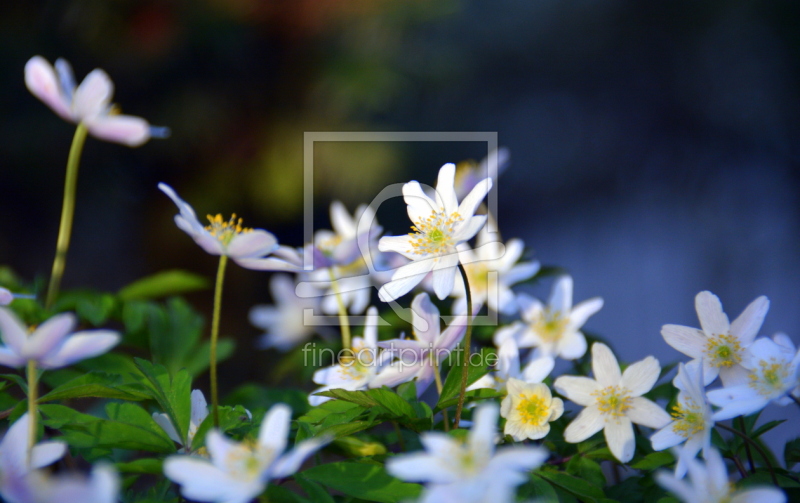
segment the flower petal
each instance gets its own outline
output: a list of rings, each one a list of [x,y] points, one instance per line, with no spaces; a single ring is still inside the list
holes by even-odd
[[[15,368],[20,368],[27,364],[27,359],[22,357],[11,349],[7,347],[0,347],[0,365]]]
[[[552,290],[550,297],[548,301],[548,306],[552,311],[557,312],[564,316],[571,312],[573,295],[573,280],[571,276],[566,275],[558,278],[554,284]]]
[[[354,220],[350,215],[344,205],[341,201],[336,200],[331,203],[330,210],[331,225],[336,234],[345,239],[355,238],[357,229]]]
[[[631,398],[630,408],[626,413],[629,419],[633,422],[650,428],[659,429],[664,427],[671,422],[671,417],[667,412],[655,403],[650,400],[640,396],[636,396]]]
[[[402,191],[407,208],[408,215],[412,222],[417,224],[424,219],[429,217],[432,212],[438,212],[440,207],[429,197],[424,193],[420,185],[416,180],[403,185]]]
[[[577,443],[585,440],[604,428],[605,424],[604,417],[596,405],[590,405],[582,410],[578,415],[567,427],[564,431],[564,440],[570,443]]]
[[[474,422],[468,436],[468,444],[473,454],[479,459],[491,458],[495,444],[495,436],[497,429],[497,421],[499,413],[499,407],[494,403],[483,403],[477,407],[473,415]]]
[[[386,464],[386,470],[393,476],[401,480],[411,482],[429,482],[435,484],[445,484],[453,482],[457,480],[457,476],[445,462],[443,462],[443,458],[425,453],[419,452],[415,453],[400,455],[387,459]]]
[[[597,313],[603,306],[604,302],[602,298],[598,297],[595,297],[581,302],[572,308],[569,315],[569,326],[575,330],[579,330],[586,322],[588,318]]]
[[[227,254],[234,260],[244,258],[261,258],[278,248],[278,242],[276,238],[273,234],[261,229],[255,229],[250,232],[237,234],[231,241],[228,246]]]
[[[464,219],[468,219],[474,215],[476,210],[493,186],[491,178],[486,178],[477,183],[467,196],[462,201],[458,208],[459,215]]]
[[[290,407],[280,403],[273,405],[264,418],[261,425],[259,433],[259,444],[268,448],[274,451],[276,455],[281,453],[285,450],[289,433],[292,412]]]
[[[137,116],[114,114],[110,115],[102,114],[84,120],[90,134],[97,138],[107,141],[118,143],[132,147],[137,147],[147,142],[151,136],[151,127],[147,120]]]
[[[440,168],[438,175],[435,194],[435,199],[438,206],[444,209],[444,211],[448,216],[458,210],[458,201],[454,187],[455,167],[454,163],[447,163]]]
[[[659,451],[676,446],[685,441],[686,437],[675,432],[673,428],[673,424],[669,424],[655,433],[650,438],[653,450]]]
[[[697,294],[695,301],[697,314],[704,332],[709,336],[724,334],[728,334],[730,330],[729,319],[722,309],[721,303],[718,297],[709,291],[704,291]]]
[[[279,458],[272,467],[269,474],[270,478],[283,478],[295,473],[306,459],[312,454],[327,443],[328,439],[313,438],[299,443],[295,448],[285,455]]]
[[[105,113],[113,94],[113,84],[108,75],[102,69],[95,69],[86,76],[83,81],[76,90],[73,99],[73,108],[78,120],[82,121],[95,119],[100,113]]]
[[[730,329],[730,333],[738,338],[741,344],[745,346],[751,343],[758,334],[770,305],[769,300],[764,296],[760,296],[750,303],[745,309],[732,323]]]
[[[695,328],[678,325],[667,324],[662,327],[661,333],[666,343],[678,351],[692,358],[700,358],[704,355],[705,347],[708,339],[703,332]]]
[[[204,460],[188,456],[170,456],[165,460],[163,468],[165,476],[176,483],[181,485],[181,494],[188,499],[201,501],[233,503],[246,503],[261,492],[264,486],[258,479],[248,482],[235,479],[220,469]]]
[[[40,360],[40,366],[45,369],[52,369],[59,368],[70,365],[78,361],[103,354],[120,342],[121,338],[118,332],[107,330],[95,330],[91,331],[78,332],[68,337],[60,347],[55,351],[50,353]]]
[[[453,240],[457,243],[461,243],[469,240],[477,234],[484,226],[487,219],[487,215],[476,215],[478,216],[473,216],[463,222],[454,229],[452,236]]]
[[[756,502],[761,503],[785,503],[787,500],[786,496],[780,489],[773,487],[757,487],[755,488],[748,488],[737,492],[730,498],[730,503],[752,503]]]
[[[437,339],[440,334],[440,314],[438,309],[431,301],[427,293],[421,293],[416,296],[412,302],[412,327],[416,338],[422,342],[431,344]]]
[[[27,328],[11,310],[4,308],[0,308],[0,337],[11,350],[17,355],[21,355],[27,339]]]
[[[659,485],[676,496],[681,500],[685,502],[691,502],[696,501],[698,496],[689,484],[664,471],[660,471],[655,474],[656,481]]]
[[[190,424],[198,426],[205,420],[209,413],[207,402],[201,390],[196,389],[191,392],[191,415]]]
[[[423,280],[426,274],[432,270],[436,263],[434,259],[426,259],[409,263],[397,269],[394,273],[391,281],[383,285],[379,291],[379,298],[384,302],[388,302],[396,299],[406,294]]]
[[[4,476],[8,474],[22,475],[28,471],[27,461],[28,461],[27,443],[29,426],[29,416],[27,412],[10,426],[5,435],[0,443],[0,466],[2,468]]]
[[[626,463],[632,459],[635,448],[635,442],[633,428],[630,419],[624,416],[607,421],[604,431],[606,441],[609,448],[613,455],[622,463]]]
[[[400,362],[396,362],[390,365],[385,366],[369,384],[369,388],[379,388],[383,386],[392,387],[411,380],[416,377],[418,373],[422,370],[420,363],[410,365]],[[418,395],[421,394],[418,386]]]
[[[557,343],[556,353],[563,359],[568,360],[573,360],[581,357],[585,354],[587,347],[587,342],[583,332],[566,332]]]
[[[432,284],[434,291],[439,299],[442,300],[449,296],[452,292],[455,284],[455,278],[458,261],[458,255],[455,253],[440,256],[438,263],[433,267],[432,276]]]
[[[30,359],[38,360],[49,354],[53,349],[57,347],[72,330],[77,322],[75,315],[71,313],[62,313],[49,319],[42,324],[26,339],[21,356]]]
[[[67,450],[67,446],[64,442],[56,441],[47,441],[35,445],[31,451],[31,460],[30,464],[32,469],[38,469],[49,465],[63,457]]]
[[[165,431],[170,439],[182,445],[183,445],[183,441],[166,413],[153,413],[152,416],[153,420]]]
[[[557,378],[552,386],[563,396],[577,404],[583,406],[589,406],[596,403],[597,399],[594,393],[598,392],[602,387],[596,380],[587,377],[565,375]]]
[[[659,377],[661,368],[657,359],[651,355],[642,360],[628,366],[622,375],[620,382],[620,386],[627,388],[632,396],[639,396],[651,390]]]
[[[510,471],[521,472],[534,470],[543,464],[547,459],[549,455],[547,449],[540,447],[519,445],[502,448],[490,459],[487,471],[512,472]]]
[[[532,383],[540,383],[552,372],[555,362],[554,358],[546,355],[542,355],[528,363],[522,372],[523,379],[527,382]]]
[[[621,379],[621,374],[619,365],[617,360],[613,353],[608,346],[602,343],[594,343],[592,347],[592,367],[595,378],[600,385],[604,387],[609,386],[615,386],[619,384]]]
[[[385,236],[381,237],[378,243],[378,250],[384,252],[393,252],[398,253],[412,260],[419,257],[419,254],[414,251],[411,243],[412,239],[407,233],[406,235],[394,236]]]
[[[25,70],[25,82],[28,89],[31,93],[42,101],[63,119],[72,122],[76,122],[71,113],[70,102],[64,94],[53,67],[42,56],[34,56],[26,63]]]

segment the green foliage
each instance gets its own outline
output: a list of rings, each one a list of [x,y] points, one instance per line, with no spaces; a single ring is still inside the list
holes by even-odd
[[[208,288],[210,284],[206,278],[183,270],[166,270],[140,279],[120,289],[116,296],[124,302],[136,300],[150,300],[172,296]]]
[[[153,364],[145,360],[136,358],[136,364],[144,376],[141,382],[145,386],[175,427],[185,446],[191,415],[191,378],[187,370],[180,370],[172,377],[163,366]]]
[[[300,474],[302,478],[313,481],[350,496],[370,501],[385,503],[398,503],[413,499],[419,496],[422,488],[420,485],[402,482],[391,476],[387,473],[382,465],[350,462],[335,462],[307,469]]]

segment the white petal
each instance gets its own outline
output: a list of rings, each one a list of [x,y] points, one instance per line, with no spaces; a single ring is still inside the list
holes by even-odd
[[[19,355],[23,352],[23,348],[27,339],[27,329],[12,311],[6,308],[0,308],[0,336],[7,346]]]
[[[728,334],[730,330],[730,325],[727,315],[723,312],[721,302],[717,296],[708,291],[704,291],[697,294],[695,301],[697,314],[704,332],[709,336],[724,334]]]
[[[439,263],[434,266],[432,276],[433,289],[439,299],[442,300],[449,296],[453,290],[455,282],[455,278],[458,261],[458,255],[454,253],[439,257]]]
[[[407,235],[391,236],[385,236],[381,237],[378,243],[378,250],[384,252],[393,252],[398,253],[412,260],[420,256],[414,251],[411,244],[412,240],[411,236]]]
[[[76,317],[71,313],[62,313],[49,319],[42,324],[26,339],[21,356],[30,359],[38,360],[49,353],[57,346],[58,346],[74,327],[76,323]]]
[[[83,81],[76,90],[73,99],[73,108],[79,120],[92,119],[104,112],[107,108],[113,94],[113,83],[105,72],[99,69],[95,69],[86,76]]]
[[[271,449],[277,454],[281,453],[285,450],[289,433],[292,412],[289,406],[280,403],[271,407],[262,422],[259,434],[259,444],[267,447]]]
[[[588,406],[596,403],[597,399],[593,394],[602,389],[602,386],[596,381],[587,377],[566,375],[558,377],[553,384],[554,389],[567,398],[577,404],[583,406]]]
[[[578,304],[572,309],[569,315],[569,326],[576,330],[581,328],[591,316],[598,312],[603,306],[603,299],[599,297],[594,297]]]
[[[738,385],[747,384],[749,380],[749,371],[740,365],[734,365],[730,367],[719,367],[719,376],[723,386],[729,387]]]
[[[487,178],[477,183],[476,185],[464,199],[458,207],[458,213],[462,218],[467,219],[473,216],[479,205],[483,200],[491,189],[493,184],[491,178]]]
[[[688,503],[697,501],[699,495],[696,494],[689,484],[664,471],[660,471],[655,474],[657,483],[665,489],[675,495],[681,500]]]
[[[335,233],[346,239],[352,238],[356,236],[356,226],[354,221],[351,217],[344,205],[344,204],[337,200],[331,203],[330,211],[331,224]]]
[[[106,115],[104,114],[85,119],[85,122],[90,134],[97,138],[107,141],[118,143],[132,147],[137,147],[147,142],[151,136],[151,127],[147,120],[140,117],[128,115]]]
[[[435,199],[439,207],[443,208],[446,214],[451,214],[459,209],[456,193],[454,188],[455,166],[453,163],[447,163],[440,168],[438,176],[435,195]]]
[[[404,295],[421,282],[425,276],[435,266],[435,261],[430,259],[411,262],[401,267],[395,271],[390,282],[383,285],[379,291],[379,298],[384,302],[388,302],[396,299]]]
[[[582,410],[578,415],[567,427],[564,432],[564,440],[570,443],[576,443],[584,441],[605,427],[605,420],[603,415],[595,405],[590,405]]]
[[[407,382],[415,378],[421,369],[421,365],[405,365],[401,363],[397,363],[384,367],[378,374],[369,384],[369,388],[379,388],[383,386],[392,387],[396,386],[402,383]],[[422,394],[419,387],[417,387],[418,396]]]
[[[673,447],[685,441],[687,438],[675,432],[673,428],[673,424],[669,424],[652,435],[650,439],[651,440],[652,448],[657,451],[661,451],[665,449]]]
[[[449,466],[442,462],[441,458],[421,452],[395,456],[386,460],[386,470],[393,476],[401,480],[411,482],[429,482],[435,484],[444,484],[454,482],[457,478],[456,474],[451,470]]]
[[[516,342],[513,338],[505,338],[500,345],[498,352],[497,374],[505,379],[512,377],[519,377],[520,373],[520,368],[519,351]],[[538,364],[532,372],[534,372],[544,364]]]
[[[566,275],[558,278],[553,286],[551,295],[548,301],[548,305],[551,310],[559,312],[563,316],[571,312],[573,295],[573,281],[571,276]]]
[[[28,459],[27,444],[29,425],[29,416],[27,412],[11,425],[0,443],[0,467],[5,475],[9,473],[18,475],[22,475],[28,471],[27,461]]]
[[[159,183],[158,188],[168,196],[175,204],[178,208],[181,216],[187,227],[182,229],[190,235],[202,229],[203,227],[198,220],[195,212],[191,206],[178,196],[172,187],[164,183]]]
[[[62,118],[68,121],[74,122],[70,107],[70,102],[64,94],[53,67],[45,59],[40,56],[34,56],[26,63],[25,70],[25,82],[27,87],[31,93],[42,101]]]
[[[622,375],[620,382],[620,386],[627,388],[632,396],[639,396],[651,390],[655,384],[659,377],[661,368],[657,359],[652,356],[649,356],[644,359],[628,366]]]
[[[274,251],[278,246],[278,242],[274,235],[261,229],[256,229],[250,232],[238,234],[233,238],[228,246],[227,254],[233,259],[248,258],[260,258]]]
[[[624,416],[609,420],[606,424],[604,432],[607,444],[613,455],[622,463],[626,463],[632,459],[635,448],[635,443],[634,434],[630,419]]]
[[[70,365],[78,361],[100,355],[106,352],[120,342],[121,338],[117,332],[106,330],[92,330],[94,331],[77,332],[66,339],[64,343],[55,351],[41,359],[39,363],[42,368],[49,369],[54,369]]]
[[[452,349],[460,342],[464,335],[466,330],[467,320],[466,316],[461,315],[454,318],[435,342],[434,346],[440,361],[446,357],[446,354],[442,354],[442,350],[448,351]]]
[[[760,296],[748,305],[745,309],[732,323],[730,329],[731,334],[737,337],[742,345],[748,345],[755,339],[762,325],[770,304],[766,296]]]
[[[662,428],[671,422],[671,417],[665,410],[650,400],[643,397],[638,396],[631,398],[631,407],[626,413],[628,417],[632,422],[656,429]]]
[[[678,351],[692,358],[701,358],[704,354],[705,346],[708,340],[701,330],[694,328],[678,325],[667,324],[662,327],[661,333],[666,343]]]
[[[541,266],[540,261],[532,261],[534,262],[529,262],[517,264],[505,273],[501,275],[501,281],[508,285],[512,285],[531,278],[540,270]]]
[[[315,439],[317,438],[304,441],[300,443],[292,450],[287,454],[279,458],[272,467],[269,475],[273,478],[283,478],[295,473],[306,459],[320,448],[327,443],[327,439]]]
[[[42,468],[51,464],[65,455],[67,447],[64,442],[56,441],[49,441],[47,442],[42,442],[34,446],[31,453],[31,468],[36,469]]]
[[[513,323],[502,327],[496,331],[493,337],[493,341],[496,346],[501,346],[506,340],[514,338],[515,340],[515,335],[524,329],[524,325],[518,322]]]
[[[474,455],[478,456],[478,460],[482,457],[491,457],[494,450],[497,421],[499,413],[499,407],[494,403],[483,403],[477,407],[473,415],[473,425],[468,435],[468,443]]]
[[[556,362],[552,357],[544,355],[532,360],[525,368],[522,373],[524,381],[531,383],[541,383],[552,371]]]
[[[191,424],[199,426],[208,415],[209,413],[207,402],[201,390],[196,389],[191,392]]]
[[[375,350],[377,350],[378,330],[378,311],[376,307],[372,306],[367,311],[363,336],[364,334],[365,347]]]
[[[0,365],[6,366],[14,368],[19,368],[27,364],[27,359],[20,356],[18,354],[8,347],[0,347]]]
[[[163,413],[153,413],[152,416],[153,420],[165,431],[170,439],[182,445],[183,445],[183,441],[175,428],[172,423],[167,414]]]
[[[585,353],[587,349],[587,344],[585,336],[582,332],[566,332],[558,342],[556,352],[562,359],[569,360],[573,360],[582,357]]]
[[[263,489],[263,485],[259,480],[249,483],[233,478],[223,471],[206,461],[188,456],[171,456],[164,461],[164,474],[171,480],[181,485],[181,494],[188,499],[211,502],[238,502],[245,503],[260,493]]]
[[[738,399],[729,403],[716,412],[712,417],[716,421],[721,421],[740,416],[744,416],[752,414],[764,408],[769,402],[769,400],[761,397],[756,397],[749,399]],[[709,396],[709,400],[712,400],[711,396]]]
[[[437,339],[440,334],[440,314],[438,308],[431,302],[427,293],[421,293],[416,296],[412,302],[412,328],[417,339],[425,343],[432,343]]]
[[[541,447],[525,446],[515,446],[505,447],[499,450],[490,460],[488,470],[496,470],[500,472],[524,472],[536,469],[547,460],[549,454],[547,450]]]
[[[438,212],[439,208],[435,202],[424,193],[419,183],[415,181],[404,184],[402,191],[404,196],[404,200],[407,205],[407,210],[409,217],[415,224],[430,216],[432,212]]]
[[[594,343],[592,347],[592,367],[595,379],[602,387],[610,386],[614,386],[618,385],[621,379],[620,367],[616,358],[608,346],[602,343]]]
[[[5,306],[11,303],[14,299],[14,295],[6,288],[0,287],[0,306]]]
[[[786,496],[780,489],[772,487],[757,487],[759,488],[746,489],[736,492],[730,500],[730,503],[785,503],[787,500]]]
[[[479,216],[474,216],[464,221],[454,229],[452,237],[458,244],[469,240],[477,234],[484,226],[487,219],[486,215],[477,215]]]

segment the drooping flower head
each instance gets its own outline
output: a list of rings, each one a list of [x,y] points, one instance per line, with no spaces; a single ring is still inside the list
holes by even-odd
[[[655,403],[641,396],[652,389],[660,374],[660,366],[658,360],[651,356],[628,366],[622,373],[616,358],[608,346],[595,342],[592,347],[592,366],[594,379],[581,376],[560,376],[554,383],[554,388],[561,394],[577,404],[585,407],[564,431],[565,441],[572,443],[581,442],[603,429],[606,442],[613,455],[624,464],[630,461],[634,455],[635,442],[632,422],[653,428],[662,428],[670,422],[670,416]]]
[[[402,187],[409,217],[413,221],[412,233],[401,236],[387,236],[380,239],[379,250],[386,252],[390,251],[398,253],[413,261],[395,270],[390,282],[381,287],[378,297],[385,302],[394,300],[408,292],[423,280],[428,273],[433,272],[433,289],[439,299],[443,299],[451,293],[454,287],[456,270],[459,262],[457,246],[475,236],[486,222],[486,215],[474,215],[477,208],[492,186],[491,179],[484,179],[473,188],[459,205],[454,188],[455,164],[444,164],[439,173],[434,199],[425,194],[417,181],[408,182]]]
[[[25,81],[29,91],[42,101],[64,120],[78,124],[83,123],[91,135],[103,140],[123,144],[133,147],[141,145],[152,137],[163,138],[170,134],[167,128],[150,126],[146,120],[139,117],[119,114],[111,102],[114,86],[107,74],[102,70],[96,69],[89,73],[80,85],[76,87],[75,80],[72,69],[68,62],[62,59],[57,60],[54,67],[41,56],[34,56],[25,65]]]

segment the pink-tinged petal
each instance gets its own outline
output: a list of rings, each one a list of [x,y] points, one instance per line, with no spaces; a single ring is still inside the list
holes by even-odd
[[[181,486],[181,494],[188,499],[200,501],[234,503],[247,503],[264,489],[264,484],[258,480],[250,482],[235,479],[222,470],[204,460],[188,456],[171,456],[164,461],[164,474],[171,480]]]
[[[431,301],[427,293],[421,293],[416,296],[412,302],[412,326],[415,335],[418,340],[424,343],[434,343],[440,334],[440,314],[438,309]]]
[[[578,304],[572,309],[569,315],[569,326],[575,330],[579,330],[586,322],[588,318],[597,313],[603,306],[604,302],[602,298],[598,297],[594,297]]]
[[[543,355],[531,361],[522,372],[523,378],[526,382],[533,383],[540,383],[552,372],[555,362],[554,358],[546,355]]]
[[[147,142],[151,136],[151,128],[149,123],[145,119],[135,116],[116,114],[112,114],[106,115],[102,115],[92,116],[84,120],[90,134],[99,139],[132,147],[137,147]]]
[[[432,274],[432,282],[434,291],[439,299],[442,300],[449,296],[452,292],[455,284],[455,278],[458,261],[458,255],[454,253],[441,256],[438,263],[434,266]]]
[[[497,430],[497,423],[499,412],[499,408],[496,404],[484,402],[477,407],[473,415],[473,424],[468,436],[468,445],[470,445],[472,452],[480,459],[491,458],[495,448],[495,437]]]
[[[704,333],[698,329],[679,325],[666,324],[662,328],[661,333],[666,343],[678,351],[692,358],[701,358],[704,354],[706,344],[708,340]]]
[[[780,489],[773,487],[760,487],[758,488],[746,489],[736,492],[734,496],[730,499],[730,503],[784,503],[788,500],[786,496]]]
[[[409,263],[397,269],[394,273],[391,281],[383,285],[379,291],[379,297],[381,301],[388,302],[396,299],[406,294],[423,280],[426,274],[432,270],[436,263],[434,259],[427,259]]]
[[[378,243],[378,250],[384,252],[393,252],[398,253],[412,260],[419,257],[417,253],[413,251],[412,242],[412,238],[406,234],[407,235],[393,236],[387,236],[381,237]]]
[[[431,216],[431,214],[439,211],[438,205],[429,197],[424,193],[419,183],[414,180],[403,185],[402,191],[407,208],[408,215],[412,222],[416,224],[425,219]]]
[[[436,186],[435,199],[438,206],[444,209],[445,213],[449,215],[458,210],[458,201],[454,187],[455,167],[454,163],[447,163],[440,168]]]
[[[113,93],[113,84],[108,75],[102,69],[95,69],[86,76],[83,81],[76,90],[73,99],[73,109],[78,119],[82,121],[95,119],[100,114],[105,113],[111,100]]]
[[[278,459],[269,471],[270,478],[283,478],[295,473],[307,458],[327,443],[329,439],[315,439],[317,438],[304,441],[300,443],[291,451]]]
[[[573,280],[570,276],[566,275],[558,278],[553,286],[551,295],[548,301],[548,306],[551,310],[559,313],[563,316],[567,316],[571,311],[573,295]]]
[[[587,407],[597,402],[597,397],[595,396],[603,387],[596,381],[587,377],[565,375],[557,378],[553,385],[554,389],[563,396],[579,405]]]
[[[273,257],[257,259],[259,258],[239,258],[234,260],[237,264],[244,268],[252,270],[291,272],[299,272],[303,270],[303,266],[291,263],[285,260]]]
[[[620,417],[614,418],[606,422],[604,433],[607,444],[613,455],[622,463],[626,463],[632,459],[635,448],[635,441],[633,429],[630,419],[624,416]]]
[[[68,337],[60,347],[49,354],[44,356],[39,362],[40,366],[45,369],[52,369],[59,368],[70,365],[78,361],[100,355],[106,352],[119,343],[121,338],[117,332],[105,330],[93,330],[95,331],[78,332]]]
[[[447,357],[446,351],[452,350],[456,345],[460,343],[466,332],[467,317],[463,315],[454,318],[435,342],[435,349],[440,362]]]
[[[22,354],[27,338],[27,328],[11,310],[4,308],[0,308],[0,337],[6,345],[18,355]]]
[[[9,304],[14,300],[14,296],[8,289],[0,287],[0,306],[5,306]]]
[[[628,366],[622,375],[620,382],[620,386],[627,388],[632,396],[639,396],[651,390],[655,384],[659,377],[661,368],[657,359],[651,356],[649,356],[644,359]]]
[[[718,297],[709,291],[704,291],[697,294],[695,302],[697,314],[704,332],[709,336],[724,334],[728,334],[730,330],[729,320],[727,316],[724,312],[720,301]]]
[[[411,482],[429,482],[435,484],[448,484],[457,480],[457,475],[451,468],[442,458],[425,453],[414,453],[410,454],[399,455],[386,460],[386,470],[393,476],[401,480]]]
[[[595,379],[603,387],[619,385],[621,378],[621,374],[619,365],[617,360],[610,348],[606,345],[602,343],[594,343],[592,347],[592,367]]]
[[[180,228],[190,235],[204,228],[203,227],[198,220],[195,212],[191,206],[179,197],[172,187],[164,183],[159,183],[158,188],[170,198],[178,208],[183,221],[179,222],[176,216],[176,222]]]
[[[183,441],[166,413],[153,413],[152,416],[153,420],[165,431],[170,439],[176,442],[181,445],[183,445]]]
[[[458,212],[461,217],[465,219],[472,217],[480,204],[491,189],[493,184],[491,178],[486,178],[477,183],[474,187],[461,203],[458,208]]]
[[[0,347],[0,365],[15,368],[21,368],[27,364],[27,359],[22,357],[11,349],[7,347]]]
[[[730,333],[738,338],[740,342],[743,346],[747,346],[755,339],[762,325],[770,304],[766,296],[760,296],[748,305],[745,309],[732,323],[730,329]]]
[[[226,254],[226,250],[223,243],[204,229],[197,231],[186,231],[200,247],[209,254],[217,256]],[[175,216],[176,225],[182,217],[179,215]],[[180,228],[182,226],[178,224]]]
[[[673,447],[685,441],[686,437],[675,432],[673,428],[673,424],[670,424],[653,434],[650,439],[651,440],[652,448],[657,451],[661,451],[665,449]]]
[[[269,448],[277,454],[281,453],[285,450],[289,433],[291,418],[291,408],[284,404],[279,403],[271,407],[263,421],[259,433],[259,444]]]
[[[65,442],[55,441],[47,441],[35,445],[31,451],[31,469],[38,469],[49,465],[63,457],[67,449]]]
[[[71,313],[62,313],[49,319],[42,324],[26,339],[21,356],[27,359],[39,360],[55,349],[73,329],[77,321],[75,315]]]
[[[583,332],[566,332],[557,343],[556,353],[563,359],[568,360],[573,360],[581,357],[586,353],[587,347],[587,342]]]
[[[28,444],[29,416],[27,412],[11,425],[0,443],[0,467],[5,475],[9,474],[22,475],[28,471]]]
[[[487,219],[487,215],[477,215],[469,218],[455,228],[454,229],[452,237],[455,242],[459,243],[467,241],[473,238],[484,226]]]
[[[659,429],[664,427],[671,422],[671,417],[667,412],[655,403],[646,398],[637,396],[631,398],[630,408],[626,413],[629,419],[633,422],[650,428]]]
[[[42,101],[63,119],[71,122],[75,122],[70,107],[70,102],[64,94],[53,67],[45,59],[40,56],[35,56],[26,63],[25,70],[25,82],[28,89],[31,93]]]
[[[278,242],[276,238],[273,234],[261,229],[256,229],[249,232],[237,234],[231,241],[228,246],[227,254],[234,260],[244,258],[260,258],[274,251],[278,246]]]
[[[337,200],[331,203],[330,212],[331,224],[336,234],[346,239],[354,238],[356,236],[357,228],[353,219],[347,211],[343,203]]]
[[[578,415],[568,426],[564,432],[564,440],[570,443],[576,443],[584,441],[605,427],[605,420],[602,414],[595,405],[591,405],[582,410]]]

